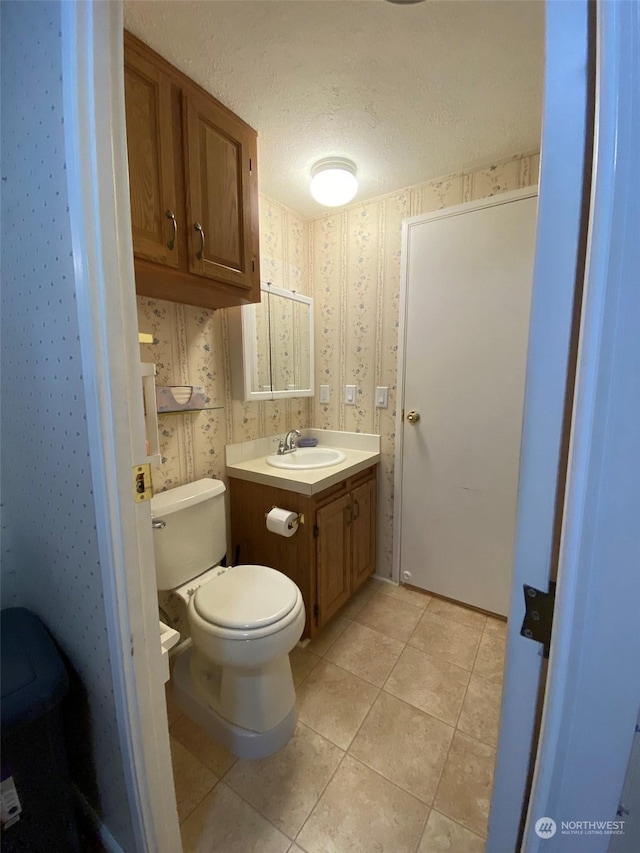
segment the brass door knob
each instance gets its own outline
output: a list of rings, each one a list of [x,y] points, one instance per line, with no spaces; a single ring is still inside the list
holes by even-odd
[[[420,414],[417,412],[412,410],[407,414],[406,418],[409,423],[414,424],[418,423],[420,419]]]

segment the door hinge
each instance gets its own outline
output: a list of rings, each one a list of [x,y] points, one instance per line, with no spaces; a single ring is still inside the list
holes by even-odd
[[[317,524],[314,524],[313,529],[313,538],[316,539],[319,537],[319,528]]]
[[[151,478],[151,467],[149,463],[140,465],[132,466],[133,488],[133,495],[135,503],[150,500],[153,494]]]
[[[555,598],[555,582],[549,582],[549,592],[541,591],[524,583],[525,614],[520,634],[526,638],[531,639],[542,644],[544,657],[548,659],[550,648]]]
[[[255,272],[255,259],[252,259],[251,264],[252,273],[253,272]]]
[[[314,618],[317,624],[319,617],[319,606],[316,602],[313,609]]]
[[[249,171],[251,175],[253,170],[252,167],[252,158],[249,158]]]

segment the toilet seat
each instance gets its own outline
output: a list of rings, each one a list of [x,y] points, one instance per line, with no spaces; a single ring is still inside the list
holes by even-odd
[[[298,588],[287,576],[269,567],[258,565],[240,565],[218,575],[201,585],[193,594],[190,604],[191,613],[199,618],[200,624],[205,624],[208,632],[221,638],[230,639],[257,639],[280,631],[296,619],[303,606],[302,596]]]

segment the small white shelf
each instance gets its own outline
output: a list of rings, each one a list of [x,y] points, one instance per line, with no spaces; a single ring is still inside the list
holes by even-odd
[[[223,405],[217,405],[208,401],[203,387],[186,385],[182,386],[156,386],[157,412],[161,415],[183,413],[194,413],[222,409]]]

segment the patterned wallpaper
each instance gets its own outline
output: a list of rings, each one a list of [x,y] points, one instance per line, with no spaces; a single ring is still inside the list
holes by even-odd
[[[2,228],[1,428],[2,508],[2,607],[23,606],[37,613],[51,631],[72,669],[72,690],[66,703],[68,714],[67,743],[73,781],[123,851],[135,851],[136,839],[127,789],[115,695],[110,645],[103,595],[103,577],[112,567],[101,563],[97,537],[79,330],[66,175],[66,157],[63,120],[61,2],[48,2],[0,3],[1,30]],[[9,839],[5,848],[34,849],[27,843]],[[38,849],[61,850],[63,845],[43,840]]]
[[[162,463],[153,470],[152,478],[155,491],[167,489],[206,476],[222,477],[224,473],[224,448],[226,444],[254,439],[286,431],[292,427],[310,427],[311,398],[280,401],[244,402],[232,400],[226,313],[142,297],[138,297],[139,331],[153,334],[154,343],[141,345],[141,360],[156,363],[158,385],[203,385],[210,405],[220,408],[199,413],[159,416],[159,423]],[[260,231],[261,277],[277,286],[307,294],[309,286],[307,223],[296,213],[262,196],[260,200]]]
[[[153,472],[154,489],[166,489],[203,476],[224,475],[224,445],[283,432],[293,427],[312,427],[376,433],[382,436],[382,458],[379,474],[379,575],[391,576],[399,293],[402,220],[407,217],[536,184],[539,168],[538,154],[519,155],[477,170],[450,175],[307,221],[291,210],[261,195],[260,201],[261,277],[279,286],[309,294],[315,298],[315,383],[331,385],[330,404],[320,404],[318,397],[279,402],[245,403],[231,400],[225,311],[211,311],[138,297],[139,331],[154,333],[154,344],[141,346],[142,360],[158,364],[158,384],[203,384],[210,400],[221,409],[197,414],[160,417],[162,464]],[[387,409],[374,408],[375,386],[389,386],[389,404]],[[344,406],[344,384],[358,385],[356,406]]]

